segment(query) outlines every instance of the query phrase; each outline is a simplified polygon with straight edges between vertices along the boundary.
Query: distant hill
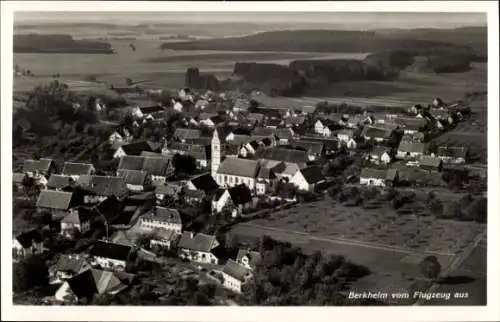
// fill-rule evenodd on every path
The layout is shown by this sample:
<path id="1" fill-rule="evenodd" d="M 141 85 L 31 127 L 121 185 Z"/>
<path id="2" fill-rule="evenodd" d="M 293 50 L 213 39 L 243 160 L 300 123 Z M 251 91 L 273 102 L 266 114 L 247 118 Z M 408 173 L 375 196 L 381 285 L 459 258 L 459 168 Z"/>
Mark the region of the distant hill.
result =
<path id="1" fill-rule="evenodd" d="M 224 38 L 192 41 L 180 43 L 165 43 L 160 46 L 164 49 L 191 50 L 221 50 L 244 51 L 294 51 L 362 53 L 370 53 L 388 50 L 407 50 L 419 55 L 425 55 L 441 51 L 467 53 L 473 55 L 486 56 L 486 28 L 478 27 L 468 27 L 453 29 L 416 29 L 410 30 L 390 29 L 375 31 L 320 30 L 288 30 L 264 32 L 243 37 Z"/>
<path id="2" fill-rule="evenodd" d="M 114 51 L 110 44 L 106 42 L 89 40 L 74 40 L 70 35 L 49 35 L 27 34 L 25 35 L 14 35 L 13 44 L 13 49 L 14 53 L 82 53 L 95 54 L 112 54 Z"/>

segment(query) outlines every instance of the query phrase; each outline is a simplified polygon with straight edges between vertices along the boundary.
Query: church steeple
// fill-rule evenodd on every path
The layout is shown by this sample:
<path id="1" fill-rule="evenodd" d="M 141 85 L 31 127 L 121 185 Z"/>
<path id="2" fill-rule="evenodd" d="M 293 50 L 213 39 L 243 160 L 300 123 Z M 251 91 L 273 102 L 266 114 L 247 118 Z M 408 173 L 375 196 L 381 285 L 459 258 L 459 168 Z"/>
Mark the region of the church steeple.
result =
<path id="1" fill-rule="evenodd" d="M 217 129 L 215 129 L 213 135 L 211 143 L 211 174 L 215 181 L 217 171 L 220 165 L 221 159 L 221 144 L 218 133 Z"/>

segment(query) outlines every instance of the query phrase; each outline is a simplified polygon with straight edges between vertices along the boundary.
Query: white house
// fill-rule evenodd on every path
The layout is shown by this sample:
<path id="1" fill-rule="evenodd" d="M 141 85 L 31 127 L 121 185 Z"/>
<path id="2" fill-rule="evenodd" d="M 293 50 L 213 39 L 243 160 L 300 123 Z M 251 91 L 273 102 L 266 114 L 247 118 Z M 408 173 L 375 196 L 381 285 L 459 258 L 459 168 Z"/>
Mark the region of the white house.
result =
<path id="1" fill-rule="evenodd" d="M 245 209 L 251 208 L 254 204 L 251 192 L 245 184 L 241 184 L 224 190 L 219 191 L 216 193 L 212 202 L 212 209 L 213 213 L 217 213 L 221 212 L 226 209 L 230 211 L 233 217 L 237 217 Z"/>
<path id="2" fill-rule="evenodd" d="M 183 108 L 183 107 L 182 103 L 178 102 L 175 102 L 173 105 L 173 109 L 178 112 L 182 112 Z"/>
<path id="3" fill-rule="evenodd" d="M 326 137 L 330 137 L 332 134 L 332 132 L 330 128 L 320 120 L 318 120 L 315 122 L 314 129 L 315 133 Z"/>
<path id="4" fill-rule="evenodd" d="M 99 266 L 105 269 L 109 269 L 113 270 L 120 271 L 124 270 L 132 252 L 132 248 L 129 246 L 103 241 L 97 241 L 90 250 L 89 254 L 91 257 L 91 262 L 92 266 Z"/>
<path id="5" fill-rule="evenodd" d="M 378 164 L 387 164 L 391 162 L 392 158 L 391 153 L 389 148 L 381 146 L 378 146 L 368 153 L 367 154 L 367 159 L 373 163 Z"/>
<path id="6" fill-rule="evenodd" d="M 234 292 L 238 293 L 242 293 L 242 286 L 252 277 L 251 270 L 244 266 L 231 259 L 229 259 L 226 263 L 222 271 L 223 281 L 223 286 L 228 289 Z"/>
<path id="7" fill-rule="evenodd" d="M 151 230 L 156 229 L 171 230 L 176 232 L 180 234 L 182 230 L 182 222 L 180 214 L 178 210 L 172 208 L 156 207 L 154 211 L 150 212 L 145 215 L 141 216 L 139 221 L 141 228 Z"/>
<path id="8" fill-rule="evenodd" d="M 215 236 L 203 234 L 201 233 L 195 234 L 192 232 L 184 232 L 181 236 L 178 245 L 179 253 L 179 257 L 187 259 L 194 262 L 212 264 L 218 264 L 218 259 L 212 252 L 219 244 Z"/>
<path id="9" fill-rule="evenodd" d="M 298 170 L 296 173 L 291 179 L 290 182 L 298 188 L 298 190 L 311 192 L 314 191 L 315 186 L 325 181 L 325 177 L 322 173 L 321 167 L 317 166 L 311 166 Z"/>
<path id="10" fill-rule="evenodd" d="M 82 255 L 78 254 L 61 254 L 56 265 L 50 269 L 51 277 L 51 284 L 57 284 L 62 282 L 73 277 L 90 268 L 90 265 Z"/>
<path id="11" fill-rule="evenodd" d="M 38 231 L 34 230 L 30 230 L 22 233 L 16 236 L 13 240 L 12 250 L 13 252 L 13 260 L 19 260 L 29 256 L 41 253 L 44 249 L 43 244 L 43 239 L 41 235 Z"/>
<path id="12" fill-rule="evenodd" d="M 360 179 L 360 184 L 370 186 L 377 186 L 384 187 L 393 184 L 397 180 L 398 174 L 397 169 L 391 169 L 385 170 L 379 169 L 365 168 L 361 170 Z"/>
<path id="13" fill-rule="evenodd" d="M 256 179 L 259 169 L 259 162 L 256 160 L 250 160 L 238 158 L 231 158 L 227 157 L 219 166 L 215 175 L 215 180 L 219 186 L 224 187 L 232 187 L 241 184 L 246 184 L 251 190 L 255 190 Z"/>
<path id="14" fill-rule="evenodd" d="M 343 142 L 347 143 L 348 142 L 352 139 L 354 138 L 354 131 L 352 130 L 342 130 L 337 133 L 337 140 L 338 138 L 339 142 Z"/>
<path id="15" fill-rule="evenodd" d="M 251 270 L 255 269 L 256 265 L 260 262 L 261 258 L 261 254 L 258 252 L 245 249 L 239 249 L 237 254 L 237 258 L 236 261 L 240 264 Z"/>
<path id="16" fill-rule="evenodd" d="M 74 237 L 73 235 L 75 230 L 82 234 L 87 233 L 90 229 L 90 225 L 91 219 L 93 215 L 91 209 L 83 207 L 78 207 L 70 210 L 70 213 L 61 220 L 61 235 L 70 238 Z"/>

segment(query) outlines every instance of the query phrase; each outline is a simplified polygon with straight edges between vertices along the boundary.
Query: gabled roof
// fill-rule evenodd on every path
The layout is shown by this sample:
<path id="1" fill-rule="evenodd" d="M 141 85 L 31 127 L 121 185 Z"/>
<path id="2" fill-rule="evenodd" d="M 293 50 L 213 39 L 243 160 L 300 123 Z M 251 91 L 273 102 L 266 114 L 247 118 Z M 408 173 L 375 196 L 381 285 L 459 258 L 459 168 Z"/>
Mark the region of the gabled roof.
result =
<path id="1" fill-rule="evenodd" d="M 263 115 L 265 114 L 257 113 L 249 113 L 246 117 L 247 120 L 255 122 L 262 122 L 265 116 Z"/>
<path id="2" fill-rule="evenodd" d="M 24 173 L 20 173 L 14 172 L 12 175 L 12 179 L 13 183 L 19 183 L 19 184 L 23 182 L 23 181 L 26 176 L 26 174 Z"/>
<path id="3" fill-rule="evenodd" d="M 417 153 L 425 153 L 426 148 L 426 144 L 421 142 L 407 142 L 401 141 L 397 150 L 402 152 Z"/>
<path id="4" fill-rule="evenodd" d="M 81 224 L 81 223 L 90 221 L 91 217 L 93 217 L 93 214 L 92 209 L 85 207 L 80 206 L 74 211 L 72 211 L 61 220 L 62 223 Z"/>
<path id="5" fill-rule="evenodd" d="M 96 294 L 115 294 L 125 289 L 133 278 L 133 274 L 121 273 L 119 276 L 117 273 L 109 271 L 97 269 L 89 269 L 69 279 L 67 282 L 71 290 L 76 297 L 80 299 L 83 298 L 91 298 Z"/>
<path id="6" fill-rule="evenodd" d="M 250 160 L 238 158 L 229 158 L 224 159 L 224 160 L 220 166 L 217 171 L 218 174 L 230 175 L 251 178 L 255 178 L 258 172 L 259 168 L 259 162 L 255 160 Z"/>
<path id="7" fill-rule="evenodd" d="M 141 170 L 142 170 L 149 174 L 156 176 L 164 176 L 168 174 L 170 167 L 170 159 L 162 156 L 163 157 L 144 157 L 142 168 Z"/>
<path id="8" fill-rule="evenodd" d="M 121 169 L 123 170 L 118 170 L 117 173 L 119 177 L 123 177 L 126 184 L 133 185 L 141 186 L 144 185 L 147 177 L 147 172 L 145 171 L 133 170 L 125 170 Z"/>
<path id="9" fill-rule="evenodd" d="M 229 259 L 226 263 L 223 269 L 223 273 L 224 273 L 238 280 L 243 282 L 250 274 L 250 270 L 249 269 L 233 260 Z"/>
<path id="10" fill-rule="evenodd" d="M 155 210 L 148 213 L 141 217 L 147 220 L 155 220 L 167 223 L 174 224 L 182 224 L 181 216 L 180 215 L 179 211 L 173 208 L 156 207 L 156 209 Z"/>
<path id="11" fill-rule="evenodd" d="M 111 196 L 102 201 L 97 205 L 93 208 L 97 211 L 108 220 L 110 220 L 120 215 L 124 207 L 123 203 L 119 200 L 118 200 L 116 196 Z"/>
<path id="12" fill-rule="evenodd" d="M 57 210 L 68 210 L 72 206 L 71 204 L 73 196 L 73 193 L 69 192 L 56 191 L 48 190 L 42 190 L 37 200 L 37 207 L 46 208 Z"/>
<path id="13" fill-rule="evenodd" d="M 270 168 L 265 167 L 261 166 L 257 176 L 257 179 L 271 179 L 275 178 L 275 176 L 274 171 Z"/>
<path id="14" fill-rule="evenodd" d="M 184 153 L 193 157 L 198 160 L 205 160 L 209 158 L 210 146 L 177 142 L 173 141 L 168 145 L 168 149 L 176 153 Z"/>
<path id="15" fill-rule="evenodd" d="M 419 164 L 420 166 L 439 167 L 442 162 L 442 160 L 436 157 L 429 156 L 425 155 L 422 155 L 419 160 Z"/>
<path id="16" fill-rule="evenodd" d="M 303 150 L 294 149 L 288 148 L 277 147 L 265 150 L 262 156 L 263 159 L 269 160 L 284 161 L 290 163 L 295 163 L 299 164 L 306 163 L 308 159 L 307 156 L 307 152 Z"/>
<path id="17" fill-rule="evenodd" d="M 63 175 L 57 174 L 52 174 L 49 179 L 47 183 L 47 187 L 49 188 L 56 189 L 60 189 L 66 187 L 70 185 L 74 182 L 73 178 L 70 176 Z"/>
<path id="18" fill-rule="evenodd" d="M 388 153 L 390 152 L 390 148 L 382 146 L 375 146 L 369 153 L 370 156 L 374 156 L 381 157 L 384 153 Z"/>
<path id="19" fill-rule="evenodd" d="M 129 246 L 102 241 L 97 241 L 92 247 L 89 252 L 91 256 L 93 256 L 124 261 L 128 260 L 130 254 L 133 249 Z"/>
<path id="20" fill-rule="evenodd" d="M 26 249 L 30 247 L 35 243 L 41 243 L 43 240 L 42 236 L 37 230 L 33 229 L 32 230 L 26 231 L 19 234 L 15 237 L 18 242 L 22 245 L 22 247 Z"/>
<path id="21" fill-rule="evenodd" d="M 243 258 L 243 257 L 247 257 L 249 261 L 249 265 L 254 268 L 260 261 L 262 257 L 260 253 L 259 252 L 243 249 L 239 249 L 237 255 L 236 261 L 240 264 Z"/>
<path id="22" fill-rule="evenodd" d="M 36 171 L 44 173 L 48 172 L 53 164 L 53 160 L 51 159 L 42 158 L 39 160 L 25 160 L 23 166 L 23 172 L 34 172 Z"/>
<path id="23" fill-rule="evenodd" d="M 251 137 L 247 135 L 241 135 L 235 134 L 232 140 L 228 140 L 227 142 L 231 144 L 237 145 L 241 145 L 246 143 L 250 141 Z"/>
<path id="24" fill-rule="evenodd" d="M 144 157 L 142 156 L 128 155 L 121 158 L 118 166 L 118 170 L 142 170 L 142 166 L 144 161 Z"/>
<path id="25" fill-rule="evenodd" d="M 361 135 L 365 137 L 374 138 L 376 138 L 389 139 L 392 133 L 391 129 L 382 128 L 380 127 L 368 126 L 369 125 L 365 126 L 364 127 Z"/>
<path id="26" fill-rule="evenodd" d="M 307 151 L 311 153 L 318 154 L 318 155 L 322 153 L 326 143 L 319 141 L 300 140 L 296 140 L 289 144 L 293 147 L 298 147 Z"/>
<path id="27" fill-rule="evenodd" d="M 219 187 L 218 185 L 213 178 L 210 173 L 204 173 L 206 174 L 202 174 L 190 179 L 190 182 L 194 185 L 197 190 L 201 190 L 207 192 L 212 191 L 218 188 Z"/>
<path id="28" fill-rule="evenodd" d="M 79 255 L 75 255 L 61 254 L 55 266 L 55 270 L 57 271 L 68 272 L 75 274 L 79 273 L 86 263 L 85 259 Z"/>
<path id="29" fill-rule="evenodd" d="M 62 174 L 65 175 L 71 176 L 72 175 L 90 175 L 94 169 L 94 167 L 92 164 L 82 163 L 65 162 L 62 170 Z"/>
<path id="30" fill-rule="evenodd" d="M 202 133 L 201 132 L 200 130 L 196 129 L 181 128 L 177 128 L 174 133 L 174 138 L 181 140 L 191 139 L 200 137 Z"/>
<path id="31" fill-rule="evenodd" d="M 387 170 L 370 168 L 363 168 L 360 175 L 360 178 L 367 178 L 382 179 L 386 179 L 387 175 Z"/>
<path id="32" fill-rule="evenodd" d="M 242 205 L 248 203 L 252 201 L 252 195 L 250 189 L 244 184 L 240 184 L 235 186 L 228 189 L 231 199 L 235 205 Z"/>
<path id="33" fill-rule="evenodd" d="M 185 249 L 204 252 L 209 252 L 218 245 L 216 237 L 212 235 L 208 235 L 200 233 L 192 235 L 194 233 L 188 232 L 184 232 L 181 236 L 178 246 L 181 249 Z"/>
<path id="34" fill-rule="evenodd" d="M 466 157 L 468 152 L 468 148 L 463 146 L 439 146 L 437 151 L 437 155 L 440 156 L 445 157 L 464 158 Z"/>
<path id="35" fill-rule="evenodd" d="M 277 129 L 259 127 L 261 128 L 255 128 L 252 132 L 252 137 L 269 137 L 274 135 L 276 130 Z"/>
<path id="36" fill-rule="evenodd" d="M 149 141 L 137 141 L 139 142 L 135 142 L 124 145 L 121 146 L 121 148 L 125 153 L 127 155 L 134 155 L 139 156 L 143 151 L 156 152 L 158 149 L 157 145 Z"/>
<path id="37" fill-rule="evenodd" d="M 125 181 L 123 177 L 107 176 L 99 176 L 95 175 L 89 177 L 88 183 L 81 180 L 84 176 L 80 176 L 76 182 L 82 182 L 82 187 L 99 196 L 115 196 L 120 197 L 124 196 L 127 192 L 127 187 Z"/>
<path id="38" fill-rule="evenodd" d="M 322 168 L 319 166 L 309 166 L 299 170 L 302 174 L 302 175 L 308 184 L 313 184 L 318 182 L 322 180 L 324 180 L 324 176 L 322 173 Z"/>

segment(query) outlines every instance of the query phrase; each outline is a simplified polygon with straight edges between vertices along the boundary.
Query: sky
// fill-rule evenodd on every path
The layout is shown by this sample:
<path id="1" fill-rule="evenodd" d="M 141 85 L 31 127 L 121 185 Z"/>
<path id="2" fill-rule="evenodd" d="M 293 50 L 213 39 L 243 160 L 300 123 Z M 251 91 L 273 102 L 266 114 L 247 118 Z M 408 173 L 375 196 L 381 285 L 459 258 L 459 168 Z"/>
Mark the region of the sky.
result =
<path id="1" fill-rule="evenodd" d="M 191 12 L 95 12 L 19 12 L 14 15 L 16 24 L 31 23 L 60 22 L 98 22 L 122 24 L 156 23 L 160 22 L 181 23 L 222 23 L 241 22 L 269 24 L 282 23 L 308 24 L 317 23 L 357 27 L 362 26 L 369 28 L 452 28 L 464 26 L 486 26 L 486 13 L 458 13 L 448 12 L 444 13 L 392 12 L 362 12 L 358 13 L 354 12 L 282 12 Z"/>

